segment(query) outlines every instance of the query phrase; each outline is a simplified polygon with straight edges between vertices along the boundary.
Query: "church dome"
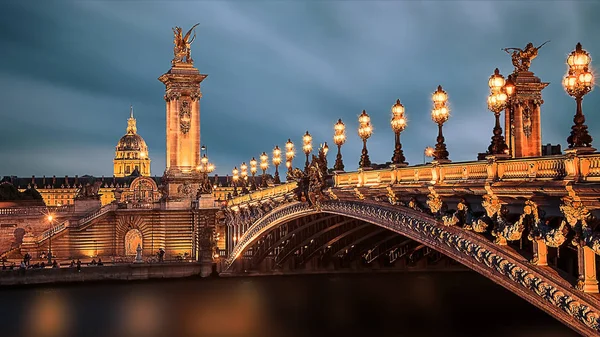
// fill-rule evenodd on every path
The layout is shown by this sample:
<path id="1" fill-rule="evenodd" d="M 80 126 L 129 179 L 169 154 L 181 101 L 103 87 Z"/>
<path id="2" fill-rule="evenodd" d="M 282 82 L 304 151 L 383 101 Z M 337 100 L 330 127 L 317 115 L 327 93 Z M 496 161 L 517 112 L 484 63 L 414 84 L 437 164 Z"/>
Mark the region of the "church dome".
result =
<path id="1" fill-rule="evenodd" d="M 138 152 L 143 151 L 147 151 L 147 146 L 145 142 L 142 137 L 137 134 L 132 133 L 128 133 L 121 138 L 118 143 L 116 147 L 116 151 L 133 151 Z"/>

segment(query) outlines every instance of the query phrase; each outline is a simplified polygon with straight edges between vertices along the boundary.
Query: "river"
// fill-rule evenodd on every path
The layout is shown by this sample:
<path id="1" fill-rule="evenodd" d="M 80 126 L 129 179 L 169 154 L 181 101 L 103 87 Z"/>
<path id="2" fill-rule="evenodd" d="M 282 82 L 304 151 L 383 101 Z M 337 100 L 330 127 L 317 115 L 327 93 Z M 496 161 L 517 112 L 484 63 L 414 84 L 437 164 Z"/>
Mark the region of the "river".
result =
<path id="1" fill-rule="evenodd" d="M 127 337 L 205 336 L 216 337 L 248 336 L 253 337 L 355 336 L 366 337 L 409 336 L 482 336 L 539 337 L 579 336 L 548 315 L 501 287 L 473 272 L 409 273 L 283 276 L 232 278 L 189 279 L 141 282 L 80 284 L 0 289 L 2 337 L 66 337 L 70 336 Z"/>

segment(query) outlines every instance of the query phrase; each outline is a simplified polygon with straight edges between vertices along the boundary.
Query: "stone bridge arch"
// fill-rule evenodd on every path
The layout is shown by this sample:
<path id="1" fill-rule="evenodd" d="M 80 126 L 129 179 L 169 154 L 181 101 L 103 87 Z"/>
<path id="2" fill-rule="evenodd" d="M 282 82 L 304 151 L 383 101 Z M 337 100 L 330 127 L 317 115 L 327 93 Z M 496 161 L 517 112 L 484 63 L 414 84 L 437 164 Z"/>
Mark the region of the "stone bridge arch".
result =
<path id="1" fill-rule="evenodd" d="M 550 269 L 532 265 L 522 256 L 515 251 L 494 244 L 480 235 L 451 226 L 444 226 L 441 222 L 430 215 L 407 207 L 369 200 L 329 200 L 321 203 L 318 208 L 299 202 L 290 202 L 273 209 L 252 223 L 232 249 L 225 263 L 225 273 L 230 268 L 235 260 L 255 241 L 268 231 L 288 221 L 313 214 L 326 213 L 339 215 L 360 220 L 382 227 L 425 245 L 453 259 L 502 286 L 551 315 L 573 329 L 585 335 L 597 335 L 600 331 L 600 305 L 596 296 L 578 291 L 567 281 L 563 279 Z"/>

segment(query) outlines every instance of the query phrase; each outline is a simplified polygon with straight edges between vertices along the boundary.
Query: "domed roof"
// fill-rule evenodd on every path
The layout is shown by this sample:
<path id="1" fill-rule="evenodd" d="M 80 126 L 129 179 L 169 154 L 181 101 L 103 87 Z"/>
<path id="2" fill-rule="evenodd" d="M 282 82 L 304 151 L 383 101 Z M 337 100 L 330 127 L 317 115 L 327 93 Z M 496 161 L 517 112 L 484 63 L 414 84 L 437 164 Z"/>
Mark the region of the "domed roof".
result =
<path id="1" fill-rule="evenodd" d="M 116 151 L 135 151 L 137 152 L 142 151 L 146 151 L 147 147 L 145 142 L 142 137 L 137 134 L 132 134 L 128 133 L 121 138 L 118 143 L 116 147 Z"/>
<path id="2" fill-rule="evenodd" d="M 116 151 L 134 151 L 138 152 L 142 151 L 147 152 L 147 146 L 145 142 L 141 136 L 137 134 L 136 120 L 133 115 L 133 109 L 134 108 L 130 107 L 130 117 L 128 120 L 127 134 L 122 137 L 119 141 L 116 147 Z"/>

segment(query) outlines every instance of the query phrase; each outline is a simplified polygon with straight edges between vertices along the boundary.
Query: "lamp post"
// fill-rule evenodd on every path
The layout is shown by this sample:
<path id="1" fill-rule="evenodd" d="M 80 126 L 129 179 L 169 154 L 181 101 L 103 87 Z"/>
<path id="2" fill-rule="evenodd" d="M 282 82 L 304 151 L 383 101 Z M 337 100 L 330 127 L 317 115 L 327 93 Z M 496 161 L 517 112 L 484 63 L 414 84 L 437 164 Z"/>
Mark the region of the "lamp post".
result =
<path id="1" fill-rule="evenodd" d="M 400 133 L 406 128 L 407 122 L 405 116 L 405 109 L 398 98 L 396 102 L 391 108 L 392 116 L 390 123 L 391 127 L 395 134 L 395 147 L 392 159 L 392 165 L 397 167 L 400 166 L 407 166 L 403 152 L 402 147 L 400 140 Z"/>
<path id="2" fill-rule="evenodd" d="M 334 170 L 344 172 L 344 166 L 341 153 L 341 146 L 346 142 L 345 125 L 340 118 L 334 126 L 334 142 L 337 146 L 338 152 L 337 150 L 336 160 L 334 166 Z"/>
<path id="3" fill-rule="evenodd" d="M 238 176 L 239 171 L 238 171 L 237 167 L 234 167 L 234 168 L 232 171 L 233 176 L 232 177 L 234 189 L 233 194 L 234 198 L 236 196 L 238 196 L 237 187 L 237 182 L 239 178 L 239 174 Z"/>
<path id="4" fill-rule="evenodd" d="M 368 154 L 367 145 L 367 140 L 372 134 L 372 128 L 369 116 L 364 109 L 359 117 L 359 124 L 358 133 L 359 137 L 363 140 L 363 147 L 361 157 L 359 163 L 359 167 L 363 169 L 371 169 L 371 163 Z"/>
<path id="5" fill-rule="evenodd" d="M 210 163 L 206 153 L 204 154 L 203 154 L 200 160 L 200 165 L 197 166 L 196 169 L 202 176 L 202 179 L 208 181 L 209 177 L 207 176 L 216 169 L 215 168 L 214 164 Z"/>
<path id="6" fill-rule="evenodd" d="M 507 146 L 508 148 L 508 152 L 509 157 L 514 157 L 514 99 L 516 91 L 516 86 L 513 80 L 513 74 L 508 75 L 506 82 L 504 86 L 504 90 L 507 95 L 508 118 L 505 119 L 506 134 L 508 135 L 508 139 L 504 139 L 508 142 Z"/>
<path id="7" fill-rule="evenodd" d="M 431 112 L 432 120 L 438 124 L 438 131 L 437 142 L 435 148 L 434 155 L 434 160 L 440 163 L 446 163 L 451 161 L 448 158 L 449 154 L 446 148 L 445 141 L 442 130 L 443 124 L 448 120 L 449 116 L 449 110 L 446 105 L 448 97 L 446 92 L 442 88 L 440 84 L 437 89 L 432 95 L 434 106 Z"/>
<path id="8" fill-rule="evenodd" d="M 305 168 L 305 172 L 308 173 L 308 168 L 310 164 L 309 161 L 309 154 L 311 153 L 312 149 L 312 137 L 307 130 L 306 133 L 303 137 L 303 150 L 306 156 Z"/>
<path id="9" fill-rule="evenodd" d="M 592 146 L 592 138 L 589 134 L 585 122 L 585 117 L 582 111 L 582 103 L 583 97 L 592 90 L 594 82 L 594 77 L 588 68 L 591 62 L 591 58 L 588 52 L 583 49 L 581 43 L 578 43 L 575 50 L 570 53 L 567 59 L 568 68 L 568 72 L 563 81 L 563 85 L 566 92 L 571 96 L 575 98 L 577 106 L 571 133 L 567 140 L 569 148 L 581 153 L 584 152 L 593 152 L 596 150 Z"/>
<path id="10" fill-rule="evenodd" d="M 291 141 L 291 139 L 288 139 L 287 143 L 286 141 L 286 165 L 288 172 L 291 172 L 292 168 L 292 161 L 295 156 L 294 147 L 294 145 Z"/>
<path id="11" fill-rule="evenodd" d="M 266 171 L 268 167 L 268 155 L 264 152 L 263 152 L 260 157 L 261 162 L 260 165 L 261 170 L 263 171 L 262 176 L 261 187 L 268 187 L 266 179 Z"/>
<path id="12" fill-rule="evenodd" d="M 275 166 L 274 183 L 277 184 L 281 184 L 281 183 L 278 170 L 278 166 L 280 165 L 281 161 L 281 151 L 279 147 L 275 146 L 273 153 L 272 161 L 274 166 Z"/>
<path id="13" fill-rule="evenodd" d="M 488 84 L 490 88 L 490 94 L 487 101 L 488 109 L 494 113 L 495 117 L 495 125 L 493 131 L 493 135 L 491 139 L 491 143 L 488 148 L 488 153 L 497 157 L 509 157 L 508 152 L 508 147 L 505 142 L 504 136 L 502 134 L 502 129 L 500 125 L 500 115 L 502 111 L 506 109 L 508 98 L 508 91 L 513 91 L 514 87 L 506 87 L 506 82 L 503 76 L 499 73 L 499 69 L 497 67 L 489 79 Z"/>
<path id="14" fill-rule="evenodd" d="M 47 258 L 48 260 L 48 264 L 51 265 L 52 263 L 52 246 L 53 226 L 53 219 L 54 219 L 53 215 L 49 215 L 48 214 L 47 219 L 50 225 L 49 238 L 48 254 Z"/>
<path id="15" fill-rule="evenodd" d="M 248 173 L 247 171 L 248 167 L 245 162 L 243 162 L 240 167 L 241 173 L 240 171 L 242 183 L 242 193 L 244 194 L 248 193 L 247 185 L 248 179 Z"/>
<path id="16" fill-rule="evenodd" d="M 433 147 L 432 147 L 429 146 L 424 149 L 424 155 L 423 162 L 425 163 L 426 161 L 426 157 L 433 157 L 435 151 Z"/>
<path id="17" fill-rule="evenodd" d="M 255 175 L 257 171 L 257 162 L 255 158 L 253 156 L 252 159 L 250 161 L 250 170 L 252 178 L 251 185 L 251 190 L 256 190 L 257 188 L 255 180 Z"/>

